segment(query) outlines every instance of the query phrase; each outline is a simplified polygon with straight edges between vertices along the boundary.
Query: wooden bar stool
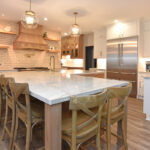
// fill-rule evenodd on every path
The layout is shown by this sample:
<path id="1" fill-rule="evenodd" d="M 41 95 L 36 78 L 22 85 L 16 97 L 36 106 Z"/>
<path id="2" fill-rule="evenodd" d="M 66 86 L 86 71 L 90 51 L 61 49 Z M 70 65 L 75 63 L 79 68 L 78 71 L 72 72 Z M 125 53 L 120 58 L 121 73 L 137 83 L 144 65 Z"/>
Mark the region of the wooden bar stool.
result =
<path id="1" fill-rule="evenodd" d="M 124 142 L 125 148 L 127 150 L 128 150 L 127 141 L 126 131 L 125 126 L 125 118 L 127 106 L 128 96 L 130 95 L 132 87 L 132 85 L 130 82 L 127 86 L 121 87 L 113 87 L 108 89 L 108 100 L 104 107 L 105 109 L 103 113 L 102 120 L 102 125 L 103 123 L 106 127 L 106 131 L 107 145 L 107 150 L 111 150 L 111 127 L 113 124 L 118 122 L 121 121 L 122 127 L 122 138 Z"/>
<path id="2" fill-rule="evenodd" d="M 95 136 L 96 136 L 97 146 L 97 150 L 99 150 L 101 149 L 100 138 L 100 130 L 101 118 L 103 107 L 106 101 L 107 97 L 107 91 L 106 88 L 103 92 L 98 94 L 94 95 L 79 97 L 72 97 L 70 101 L 69 108 L 72 112 L 72 116 L 68 113 L 63 114 L 62 125 L 62 138 L 68 143 L 71 148 L 71 150 L 75 150 L 79 149 L 80 145 L 82 144 L 91 138 Z"/>
<path id="3" fill-rule="evenodd" d="M 26 141 L 25 150 L 30 150 L 30 145 L 32 138 L 32 131 L 34 127 L 38 124 L 43 122 L 44 120 L 44 105 L 41 105 L 44 103 L 40 103 L 37 99 L 37 102 L 33 102 L 33 103 L 29 100 L 31 100 L 29 94 L 29 88 L 27 83 L 11 83 L 10 86 L 12 90 L 13 95 L 16 103 L 16 123 L 14 137 L 13 148 L 15 148 L 18 150 L 20 150 L 20 148 L 17 142 L 17 132 L 19 124 L 18 123 L 19 119 L 25 124 L 26 128 Z"/>
<path id="4" fill-rule="evenodd" d="M 3 78 L 3 80 L 1 82 L 1 86 L 2 90 L 4 93 L 6 100 L 6 108 L 5 113 L 4 126 L 2 131 L 2 135 L 1 139 L 4 140 L 5 136 L 6 132 L 7 133 L 10 139 L 8 150 L 11 150 L 12 148 L 13 139 L 14 135 L 15 121 L 15 102 L 12 95 L 10 86 L 9 85 L 10 83 L 14 83 L 15 82 L 13 78 Z M 9 131 L 8 125 L 10 121 L 10 120 L 11 119 L 7 118 L 11 116 L 12 117 L 11 122 L 11 128 Z M 9 108 L 11 110 L 11 114 L 9 116 L 8 110 L 9 112 Z"/>
<path id="5" fill-rule="evenodd" d="M 1 124 L 2 111 L 2 105 L 4 97 L 2 96 L 4 96 L 4 92 L 2 88 L 2 85 L 1 85 L 4 79 L 4 75 L 2 73 L 0 76 L 0 122 Z"/>

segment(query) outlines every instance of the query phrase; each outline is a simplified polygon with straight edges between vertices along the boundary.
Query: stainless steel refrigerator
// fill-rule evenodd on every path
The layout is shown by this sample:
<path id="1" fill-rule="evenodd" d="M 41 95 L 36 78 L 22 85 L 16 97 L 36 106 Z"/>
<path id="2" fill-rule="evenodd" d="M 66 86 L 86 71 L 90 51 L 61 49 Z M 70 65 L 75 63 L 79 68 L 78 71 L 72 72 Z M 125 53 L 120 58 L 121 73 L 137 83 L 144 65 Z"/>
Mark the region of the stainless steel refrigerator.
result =
<path id="1" fill-rule="evenodd" d="M 128 38 L 124 38 L 113 40 L 108 40 L 107 43 L 107 78 L 111 79 L 124 80 L 132 82 L 133 88 L 130 96 L 135 97 L 137 96 L 137 72 L 138 54 L 138 37 L 132 37 Z"/>

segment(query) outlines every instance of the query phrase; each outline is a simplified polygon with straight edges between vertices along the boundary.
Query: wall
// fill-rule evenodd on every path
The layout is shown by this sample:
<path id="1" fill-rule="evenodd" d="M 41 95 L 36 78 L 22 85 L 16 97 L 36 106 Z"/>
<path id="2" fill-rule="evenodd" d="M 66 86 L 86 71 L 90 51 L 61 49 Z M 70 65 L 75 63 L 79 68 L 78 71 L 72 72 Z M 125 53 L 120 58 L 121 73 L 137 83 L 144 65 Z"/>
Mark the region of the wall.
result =
<path id="1" fill-rule="evenodd" d="M 56 64 L 55 68 L 60 68 L 60 52 L 59 54 L 49 53 L 45 51 L 29 50 L 13 50 L 13 41 L 15 40 L 16 36 L 16 35 L 1 34 L 0 32 L 0 44 L 4 44 L 9 46 L 9 48 L 7 49 L 0 49 L 0 70 L 11 70 L 16 67 L 49 67 L 49 60 L 51 55 L 53 55 L 55 56 Z M 11 26 L 13 32 L 18 32 L 18 25 L 14 22 L 7 21 L 1 20 L 0 23 L 0 30 L 4 29 L 7 26 Z M 50 35 L 50 38 L 55 39 L 60 39 L 60 33 L 55 32 L 51 31 L 48 31 L 48 35 Z M 54 46 L 58 49 L 60 49 L 60 42 L 50 41 L 48 43 L 49 46 Z M 43 31 L 47 31 L 45 28 Z"/>
<path id="2" fill-rule="evenodd" d="M 94 46 L 94 33 L 87 33 L 89 34 L 84 34 L 84 39 L 83 37 L 84 45 L 84 49 L 85 51 L 85 47 L 90 46 Z"/>

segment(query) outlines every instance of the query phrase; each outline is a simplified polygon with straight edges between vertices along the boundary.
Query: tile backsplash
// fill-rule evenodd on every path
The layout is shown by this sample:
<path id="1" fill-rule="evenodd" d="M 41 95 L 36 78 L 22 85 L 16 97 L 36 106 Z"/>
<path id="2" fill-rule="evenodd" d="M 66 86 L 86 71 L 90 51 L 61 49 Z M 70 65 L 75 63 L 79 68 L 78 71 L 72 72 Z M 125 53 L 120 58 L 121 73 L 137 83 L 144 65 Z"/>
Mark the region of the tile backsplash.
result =
<path id="1" fill-rule="evenodd" d="M 11 70 L 16 67 L 49 67 L 50 60 L 50 56 L 53 55 L 55 56 L 56 66 L 54 67 L 59 68 L 60 68 L 60 56 L 59 54 L 55 54 L 49 53 L 45 51 L 27 50 L 13 50 L 12 46 L 11 46 L 7 49 L 0 49 L 0 70 Z"/>

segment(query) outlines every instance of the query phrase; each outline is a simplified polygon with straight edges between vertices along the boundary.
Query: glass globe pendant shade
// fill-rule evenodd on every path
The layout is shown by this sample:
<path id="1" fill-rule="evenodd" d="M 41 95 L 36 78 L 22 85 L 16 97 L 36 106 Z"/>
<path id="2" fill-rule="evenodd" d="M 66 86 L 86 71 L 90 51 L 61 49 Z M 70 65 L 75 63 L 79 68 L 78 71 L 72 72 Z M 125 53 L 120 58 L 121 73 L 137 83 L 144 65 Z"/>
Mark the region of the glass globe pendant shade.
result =
<path id="1" fill-rule="evenodd" d="M 71 29 L 72 33 L 72 35 L 77 36 L 75 35 L 79 35 L 80 31 L 80 28 L 78 24 L 73 24 Z"/>
<path id="2" fill-rule="evenodd" d="M 38 25 L 38 19 L 35 13 L 36 12 L 34 12 L 30 10 L 28 11 L 26 11 L 24 15 L 22 17 L 21 21 L 22 25 L 26 28 L 33 29 L 37 27 Z"/>

